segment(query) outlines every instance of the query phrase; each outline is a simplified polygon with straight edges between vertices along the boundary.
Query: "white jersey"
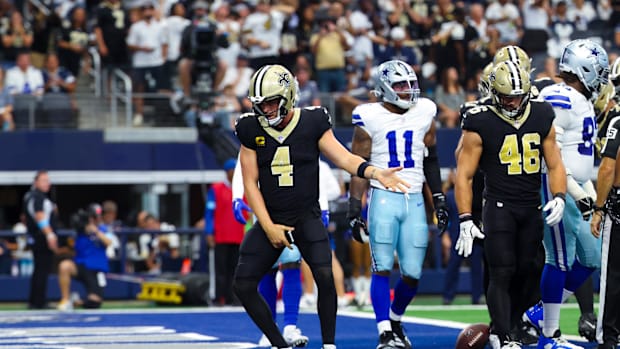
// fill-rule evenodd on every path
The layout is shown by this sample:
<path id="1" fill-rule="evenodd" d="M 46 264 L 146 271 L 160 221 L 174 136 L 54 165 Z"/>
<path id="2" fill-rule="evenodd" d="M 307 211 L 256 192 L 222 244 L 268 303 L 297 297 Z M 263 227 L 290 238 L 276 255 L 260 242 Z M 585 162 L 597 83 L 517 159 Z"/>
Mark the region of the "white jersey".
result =
<path id="1" fill-rule="evenodd" d="M 562 83 L 544 87 L 539 95 L 554 107 L 555 114 L 554 125 L 556 132 L 556 139 L 561 149 L 562 159 L 567 171 L 578 183 L 582 184 L 593 177 L 595 153 L 594 144 L 596 140 L 596 116 L 591 102 L 587 100 L 585 96 L 573 88 Z"/>
<path id="2" fill-rule="evenodd" d="M 425 178 L 423 170 L 423 163 L 425 151 L 424 137 L 431 127 L 437 112 L 437 108 L 434 102 L 426 98 L 419 98 L 418 103 L 404 114 L 393 113 L 388 110 L 380 103 L 372 103 L 359 105 L 353 110 L 352 117 L 353 124 L 362 128 L 372 138 L 372 146 L 369 163 L 380 168 L 404 167 L 399 176 L 410 184 L 409 193 L 421 193 Z M 378 180 L 370 180 L 370 185 L 377 188 L 386 189 Z"/>

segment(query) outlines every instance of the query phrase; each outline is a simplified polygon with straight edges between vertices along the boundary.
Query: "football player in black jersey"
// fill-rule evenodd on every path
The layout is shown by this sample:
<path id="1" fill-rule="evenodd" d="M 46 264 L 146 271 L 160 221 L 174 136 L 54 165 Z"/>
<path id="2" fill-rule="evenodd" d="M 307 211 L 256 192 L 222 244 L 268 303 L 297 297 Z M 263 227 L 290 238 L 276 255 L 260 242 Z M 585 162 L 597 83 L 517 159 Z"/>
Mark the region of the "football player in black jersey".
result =
<path id="1" fill-rule="evenodd" d="M 321 152 L 336 165 L 353 175 L 379 180 L 384 186 L 395 191 L 406 191 L 409 185 L 395 174 L 403 167 L 382 169 L 371 166 L 361 157 L 351 154 L 335 137 L 332 130 L 331 117 L 327 110 L 321 107 L 294 108 L 297 96 L 296 78 L 282 65 L 266 65 L 256 71 L 250 81 L 249 97 L 253 105 L 254 113 L 242 115 L 236 124 L 236 133 L 241 143 L 240 158 L 245 192 L 249 205 L 257 218 L 257 222 L 246 234 L 240 248 L 240 256 L 234 278 L 234 291 L 251 318 L 276 348 L 289 347 L 272 318 L 269 308 L 257 291 L 258 282 L 273 265 L 280 255 L 283 248 L 295 243 L 311 269 L 318 289 L 318 308 L 324 349 L 335 349 L 335 326 L 337 303 L 335 287 L 331 267 L 331 251 L 327 233 L 321 220 L 321 213 L 318 202 L 318 160 Z"/>
<path id="2" fill-rule="evenodd" d="M 522 294 L 537 286 L 539 280 L 529 272 L 534 266 L 543 234 L 543 221 L 540 196 L 542 159 L 546 162 L 554 197 L 543 209 L 548 212 L 547 223 L 551 225 L 557 224 L 562 217 L 566 187 L 566 174 L 555 138 L 555 131 L 552 125 L 554 113 L 550 105 L 530 98 L 531 83 L 529 73 L 510 60 L 496 64 L 489 78 L 491 89 L 492 104 L 470 109 L 463 121 L 462 149 L 458 157 L 455 193 L 460 217 L 460 234 L 456 247 L 460 254 L 467 256 L 471 253 L 474 239 L 485 237 L 474 223 L 472 217 L 472 192 L 471 181 L 478 167 L 484 172 L 485 178 L 484 204 L 482 218 L 486 236 L 485 248 L 490 280 L 487 292 L 487 303 L 492 323 L 492 348 L 520 348 L 521 344 L 510 338 L 512 305 L 527 295 Z"/>

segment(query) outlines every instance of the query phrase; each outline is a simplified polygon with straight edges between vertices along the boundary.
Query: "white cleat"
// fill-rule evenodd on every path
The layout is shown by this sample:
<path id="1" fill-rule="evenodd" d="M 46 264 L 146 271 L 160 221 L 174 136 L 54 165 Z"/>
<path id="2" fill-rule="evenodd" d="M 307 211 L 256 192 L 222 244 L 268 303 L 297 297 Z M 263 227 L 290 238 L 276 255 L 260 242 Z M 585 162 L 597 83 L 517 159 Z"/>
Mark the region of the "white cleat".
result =
<path id="1" fill-rule="evenodd" d="M 284 327 L 283 336 L 286 342 L 293 347 L 304 347 L 308 344 L 309 340 L 307 336 L 304 336 L 301 332 L 301 330 L 294 325 L 288 325 Z"/>

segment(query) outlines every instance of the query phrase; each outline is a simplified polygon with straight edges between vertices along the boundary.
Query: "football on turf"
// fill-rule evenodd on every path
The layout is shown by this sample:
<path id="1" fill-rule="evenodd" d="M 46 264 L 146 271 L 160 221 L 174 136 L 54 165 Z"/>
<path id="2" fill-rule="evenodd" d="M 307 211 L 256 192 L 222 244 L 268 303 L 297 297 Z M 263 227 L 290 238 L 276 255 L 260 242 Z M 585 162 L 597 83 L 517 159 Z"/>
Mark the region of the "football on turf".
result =
<path id="1" fill-rule="evenodd" d="M 457 338 L 455 345 L 455 349 L 483 349 L 487 343 L 489 338 L 489 326 L 486 324 L 481 323 L 477 324 L 473 324 L 466 327 L 460 332 Z"/>

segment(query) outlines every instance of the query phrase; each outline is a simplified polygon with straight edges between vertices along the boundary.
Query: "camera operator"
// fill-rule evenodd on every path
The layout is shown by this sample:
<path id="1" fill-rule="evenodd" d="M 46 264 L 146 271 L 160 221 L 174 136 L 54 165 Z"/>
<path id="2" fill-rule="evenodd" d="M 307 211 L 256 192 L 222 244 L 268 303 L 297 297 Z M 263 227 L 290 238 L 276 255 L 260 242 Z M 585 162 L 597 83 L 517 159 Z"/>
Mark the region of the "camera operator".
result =
<path id="1" fill-rule="evenodd" d="M 84 284 L 87 294 L 86 299 L 83 303 L 83 307 L 89 309 L 100 308 L 103 298 L 103 290 L 106 285 L 105 273 L 109 270 L 106 248 L 112 243 L 112 237 L 98 229 L 98 223 L 101 219 L 102 209 L 99 204 L 93 203 L 85 210 L 81 209 L 71 217 L 71 224 L 77 233 L 74 246 L 75 254 L 73 260 L 67 258 L 61 262 L 58 269 L 58 279 L 61 295 L 61 299 L 57 308 L 62 311 L 69 311 L 73 309 L 73 300 L 70 299 L 71 279 L 74 278 Z"/>
<path id="2" fill-rule="evenodd" d="M 205 78 L 209 81 L 205 83 L 209 86 L 198 86 L 198 92 L 209 93 L 220 83 L 226 71 L 226 67 L 224 63 L 220 61 L 214 53 L 218 47 L 228 47 L 228 39 L 226 33 L 217 32 L 217 24 L 207 17 L 209 5 L 205 0 L 196 0 L 192 7 L 194 14 L 192 24 L 186 27 L 182 34 L 180 49 L 179 74 L 179 80 L 183 91 L 183 96 L 174 96 L 171 105 L 175 112 L 180 112 L 181 108 L 179 105 L 182 99 L 192 96 L 192 84 L 195 82 L 200 85 L 202 85 L 200 80 Z M 198 81 L 194 81 L 194 77 L 198 77 Z"/>

